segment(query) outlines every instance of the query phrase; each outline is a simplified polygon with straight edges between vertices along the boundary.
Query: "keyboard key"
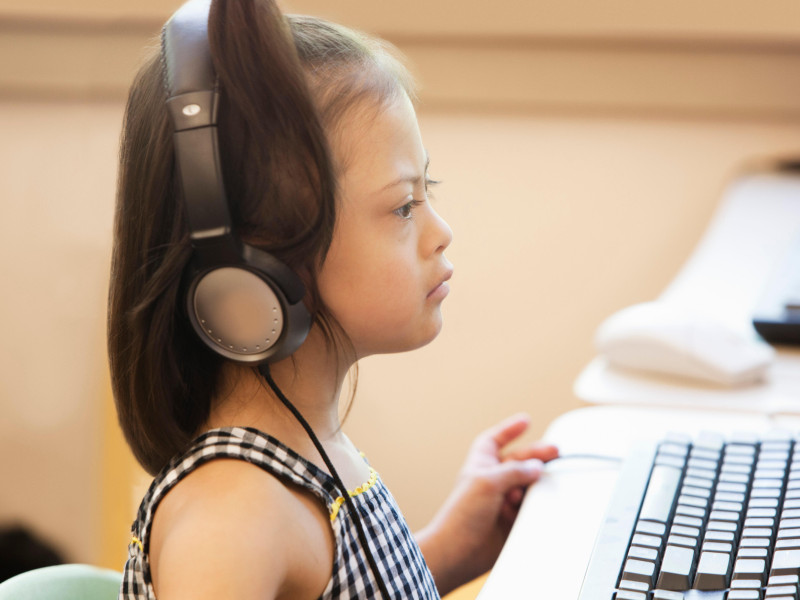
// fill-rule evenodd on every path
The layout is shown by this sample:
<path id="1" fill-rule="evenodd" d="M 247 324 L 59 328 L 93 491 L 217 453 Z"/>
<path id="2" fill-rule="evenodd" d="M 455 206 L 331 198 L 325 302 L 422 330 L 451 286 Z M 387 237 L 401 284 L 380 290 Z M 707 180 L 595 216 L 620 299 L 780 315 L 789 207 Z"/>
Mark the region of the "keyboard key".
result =
<path id="1" fill-rule="evenodd" d="M 619 583 L 619 588 L 622 589 L 641 592 L 646 593 L 650 590 L 650 586 L 646 583 L 638 581 L 633 581 L 622 578 Z"/>
<path id="2" fill-rule="evenodd" d="M 776 540 L 774 545 L 774 549 L 800 549 L 800 539 L 794 538 L 789 538 L 785 539 L 780 539 Z"/>
<path id="3" fill-rule="evenodd" d="M 656 589 L 653 594 L 653 600 L 684 600 L 684 594 L 681 592 L 670 591 L 666 590 Z"/>
<path id="4" fill-rule="evenodd" d="M 768 585 L 778 586 L 785 585 L 798 585 L 800 581 L 798 578 L 798 575 L 784 575 L 780 576 L 771 576 L 768 580 Z"/>
<path id="5" fill-rule="evenodd" d="M 737 483 L 745 485 L 750 482 L 749 475 L 745 474 L 728 472 L 722 472 L 719 476 L 719 481 L 729 483 Z M 770 480 L 760 480 L 763 481 L 772 481 Z"/>
<path id="6" fill-rule="evenodd" d="M 679 504 L 676 508 L 676 514 L 687 516 L 696 517 L 701 519 L 706 517 L 706 510 L 702 508 L 693 506 L 688 506 L 683 504 Z"/>
<path id="7" fill-rule="evenodd" d="M 668 545 L 664 553 L 660 571 L 657 582 L 657 587 L 661 589 L 677 591 L 690 589 L 691 585 L 690 578 L 694 560 L 695 552 L 693 549 L 680 546 Z"/>
<path id="8" fill-rule="evenodd" d="M 753 489 L 762 489 L 767 488 L 776 489 L 781 490 L 779 489 L 783 487 L 783 483 L 782 479 L 765 478 L 761 478 L 755 477 L 751 484 Z"/>
<path id="9" fill-rule="evenodd" d="M 630 580 L 644 582 L 651 586 L 652 586 L 655 573 L 655 565 L 653 562 L 635 559 L 627 559 L 623 571 L 623 577 Z"/>
<path id="10" fill-rule="evenodd" d="M 740 548 L 768 548 L 770 545 L 770 540 L 763 538 L 742 538 L 740 541 Z"/>
<path id="11" fill-rule="evenodd" d="M 658 551 L 653 548 L 648 548 L 637 546 L 631 546 L 628 551 L 628 558 L 640 559 L 650 561 L 655 563 L 658 558 Z"/>
<path id="12" fill-rule="evenodd" d="M 700 534 L 700 529 L 697 527 L 690 527 L 674 524 L 670 530 L 670 535 L 677 535 L 689 537 L 693 537 L 697 538 Z"/>
<path id="13" fill-rule="evenodd" d="M 737 558 L 734 565 L 733 576 L 734 580 L 740 579 L 757 580 L 762 584 L 766 583 L 767 569 L 766 559 L 751 559 Z"/>
<path id="14" fill-rule="evenodd" d="M 735 589 L 728 592 L 727 600 L 762 600 L 761 593 L 757 590 Z"/>
<path id="15" fill-rule="evenodd" d="M 730 462 L 726 460 L 721 469 L 721 472 L 726 473 L 734 473 L 743 474 L 749 476 L 752 470 L 752 466 L 748 464 L 741 464 L 734 462 Z"/>
<path id="16" fill-rule="evenodd" d="M 787 462 L 785 457 L 778 459 L 774 459 L 770 460 L 769 458 L 760 457 L 756 467 L 759 469 L 773 469 L 781 472 L 780 477 L 783 477 L 785 473 L 787 465 Z"/>
<path id="17" fill-rule="evenodd" d="M 668 454 L 682 457 L 686 457 L 688 450 L 688 446 L 684 444 L 679 444 L 670 442 L 666 442 L 659 445 L 658 450 L 658 454 Z"/>
<path id="18" fill-rule="evenodd" d="M 716 521 L 720 521 L 736 523 L 741 519 L 741 513 L 734 512 L 728 511 L 716 511 L 712 510 L 710 514 L 709 518 Z"/>
<path id="19" fill-rule="evenodd" d="M 659 536 L 655 536 L 640 534 L 635 534 L 632 539 L 631 545 L 646 547 L 651 548 L 660 549 L 662 544 L 662 540 Z"/>
<path id="20" fill-rule="evenodd" d="M 690 477 L 692 476 L 686 476 L 684 479 L 684 485 L 689 486 L 710 489 L 713 487 L 713 479 Z M 744 485 L 742 490 L 744 492 Z"/>
<path id="21" fill-rule="evenodd" d="M 734 549 L 733 544 L 729 543 L 719 542 L 715 542 L 705 541 L 702 546 L 702 550 L 705 550 L 713 552 L 719 552 L 732 553 Z"/>
<path id="22" fill-rule="evenodd" d="M 716 488 L 716 492 L 727 492 L 740 493 L 744 494 L 748 492 L 748 485 L 745 483 L 721 482 L 718 482 Z"/>
<path id="23" fill-rule="evenodd" d="M 743 454 L 729 453 L 725 455 L 723 464 L 734 464 L 752 466 L 754 462 L 754 456 L 751 454 Z"/>
<path id="24" fill-rule="evenodd" d="M 778 508 L 779 500 L 776 498 L 751 498 L 748 504 L 748 508 Z M 798 502 L 798 506 L 800 509 L 800 501 L 795 501 Z M 786 504 L 783 505 L 786 507 Z"/>
<path id="25" fill-rule="evenodd" d="M 694 506 L 706 509 L 708 505 L 708 499 L 695 496 L 684 495 L 680 495 L 678 501 L 682 505 Z M 741 510 L 741 505 L 738 509 Z"/>
<path id="26" fill-rule="evenodd" d="M 663 523 L 659 523 L 650 521 L 645 521 L 639 520 L 636 525 L 635 530 L 638 533 L 660 536 L 663 536 L 666 532 L 666 527 Z"/>
<path id="27" fill-rule="evenodd" d="M 771 538 L 772 532 L 770 528 L 745 527 L 742 531 L 742 537 L 754 537 Z"/>
<path id="28" fill-rule="evenodd" d="M 755 477 L 757 477 L 760 479 L 773 479 L 776 481 L 778 481 L 780 486 L 783 487 L 783 477 L 785 474 L 784 472 L 777 469 L 756 469 Z"/>
<path id="29" fill-rule="evenodd" d="M 775 429 L 765 433 L 761 442 L 762 454 L 774 451 L 782 451 L 780 452 L 788 454 L 791 447 L 792 434 L 788 431 Z"/>
<path id="30" fill-rule="evenodd" d="M 712 491 L 708 488 L 698 487 L 688 485 L 684 485 L 681 490 L 681 495 L 694 496 L 709 499 Z M 735 496 L 742 496 L 743 499 L 743 494 Z M 719 495 L 716 496 L 719 498 Z"/>
<path id="31" fill-rule="evenodd" d="M 752 518 L 746 518 L 744 523 L 744 527 L 764 527 L 774 529 L 775 525 L 775 518 Z"/>
<path id="32" fill-rule="evenodd" d="M 647 594 L 628 590 L 620 590 L 615 594 L 614 599 L 617 600 L 647 600 Z"/>
<path id="33" fill-rule="evenodd" d="M 739 502 L 735 502 L 721 501 L 716 498 L 712 505 L 712 510 L 729 511 L 733 511 L 738 513 L 742 512 L 744 508 L 743 503 Z"/>
<path id="34" fill-rule="evenodd" d="M 752 548 L 740 547 L 737 552 L 737 557 L 742 558 L 762 558 L 766 559 L 768 556 L 768 550 L 766 547 Z"/>
<path id="35" fill-rule="evenodd" d="M 727 587 L 727 577 L 730 564 L 730 555 L 725 553 L 702 551 L 697 567 L 697 571 L 693 587 L 699 590 L 721 590 Z"/>
<path id="36" fill-rule="evenodd" d="M 703 527 L 703 520 L 700 518 L 683 515 L 678 515 L 676 514 L 673 519 L 673 524 L 699 528 Z"/>
<path id="37" fill-rule="evenodd" d="M 711 460 L 718 462 L 720 457 L 719 451 L 715 450 L 706 449 L 706 448 L 693 447 L 690 454 L 691 457 L 704 459 Z"/>
<path id="38" fill-rule="evenodd" d="M 706 525 L 707 530 L 718 531 L 723 531 L 730 532 L 734 533 L 738 531 L 738 523 L 730 521 L 710 520 Z"/>
<path id="39" fill-rule="evenodd" d="M 729 442 L 725 447 L 725 453 L 734 453 L 755 454 L 755 446 L 759 440 L 760 437 L 750 432 L 735 432 L 729 437 Z"/>
<path id="40" fill-rule="evenodd" d="M 709 591 L 690 590 L 684 593 L 684 600 L 725 600 L 725 590 Z"/>
<path id="41" fill-rule="evenodd" d="M 797 600 L 796 590 L 791 586 L 767 586 L 765 593 L 765 600 Z"/>
<path id="42" fill-rule="evenodd" d="M 779 528 L 777 535 L 777 539 L 788 538 L 800 538 L 800 528 Z"/>
<path id="43" fill-rule="evenodd" d="M 639 519 L 651 520 L 666 523 L 669 517 L 679 485 L 682 471 L 671 467 L 662 465 L 655 465 L 652 470 L 651 476 L 639 515 Z"/>
<path id="44" fill-rule="evenodd" d="M 688 548 L 696 548 L 698 544 L 698 539 L 694 537 L 690 537 L 675 535 L 670 535 L 667 541 L 668 545 L 680 546 Z"/>
<path id="45" fill-rule="evenodd" d="M 749 580 L 739 579 L 737 580 L 732 580 L 730 584 L 731 589 L 754 589 L 759 590 L 763 587 L 759 580 Z"/>
<path id="46" fill-rule="evenodd" d="M 707 469 L 715 472 L 718 466 L 718 462 L 714 460 L 702 459 L 703 458 L 690 457 L 687 463 L 687 466 L 693 468 Z"/>
<path id="47" fill-rule="evenodd" d="M 800 550 L 777 550 L 774 552 L 770 574 L 771 576 L 786 575 L 796 575 L 800 574 Z"/>
<path id="48" fill-rule="evenodd" d="M 717 479 L 717 472 L 714 470 L 692 467 L 686 469 L 686 475 L 690 477 L 695 477 L 701 479 L 706 479 L 712 481 Z"/>
<path id="49" fill-rule="evenodd" d="M 685 459 L 671 455 L 666 454 L 658 454 L 655 459 L 654 464 L 659 465 L 670 466 L 682 470 L 685 463 Z"/>
<path id="50" fill-rule="evenodd" d="M 725 531 L 709 530 L 705 532 L 704 541 L 734 542 L 734 536 L 733 532 Z"/>

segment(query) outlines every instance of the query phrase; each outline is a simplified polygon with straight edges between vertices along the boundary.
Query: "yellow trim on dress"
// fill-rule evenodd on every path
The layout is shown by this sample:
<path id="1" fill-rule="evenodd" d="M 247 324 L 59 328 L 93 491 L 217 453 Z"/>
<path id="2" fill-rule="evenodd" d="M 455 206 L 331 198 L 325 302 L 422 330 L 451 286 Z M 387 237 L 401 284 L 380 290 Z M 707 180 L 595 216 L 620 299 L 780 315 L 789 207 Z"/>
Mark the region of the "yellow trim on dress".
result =
<path id="1" fill-rule="evenodd" d="M 371 467 L 369 467 L 370 475 L 369 480 L 365 483 L 351 491 L 347 490 L 350 497 L 354 497 L 365 492 L 374 486 L 377 481 L 378 473 Z M 344 496 L 339 496 L 330 504 L 330 519 L 332 523 L 335 520 L 342 505 L 345 501 Z"/>
<path id="2" fill-rule="evenodd" d="M 132 536 L 129 546 L 135 544 L 139 547 L 140 551 L 144 552 L 143 551 L 143 545 L 141 541 L 138 537 L 134 536 Z"/>

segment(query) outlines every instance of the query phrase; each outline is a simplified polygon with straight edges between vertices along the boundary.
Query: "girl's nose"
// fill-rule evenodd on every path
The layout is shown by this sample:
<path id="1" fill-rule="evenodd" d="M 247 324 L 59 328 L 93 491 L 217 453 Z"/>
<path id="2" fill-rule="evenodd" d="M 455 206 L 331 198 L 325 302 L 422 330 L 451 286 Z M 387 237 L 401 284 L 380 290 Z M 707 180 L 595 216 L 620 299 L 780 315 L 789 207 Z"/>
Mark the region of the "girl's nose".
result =
<path id="1" fill-rule="evenodd" d="M 431 236 L 434 241 L 434 252 L 442 252 L 449 246 L 453 239 L 453 234 L 452 230 L 446 221 L 431 207 L 431 225 L 430 225 L 432 232 Z"/>

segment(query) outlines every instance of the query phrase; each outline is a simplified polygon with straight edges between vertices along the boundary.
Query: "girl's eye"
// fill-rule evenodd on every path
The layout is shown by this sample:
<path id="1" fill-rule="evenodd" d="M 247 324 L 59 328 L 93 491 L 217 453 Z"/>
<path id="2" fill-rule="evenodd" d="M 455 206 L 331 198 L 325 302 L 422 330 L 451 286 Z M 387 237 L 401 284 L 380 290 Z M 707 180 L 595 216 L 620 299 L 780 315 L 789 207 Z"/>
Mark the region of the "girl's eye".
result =
<path id="1" fill-rule="evenodd" d="M 411 201 L 393 211 L 396 215 L 403 219 L 407 220 L 412 218 L 414 208 L 422 203 L 422 201 L 416 200 L 411 200 Z"/>

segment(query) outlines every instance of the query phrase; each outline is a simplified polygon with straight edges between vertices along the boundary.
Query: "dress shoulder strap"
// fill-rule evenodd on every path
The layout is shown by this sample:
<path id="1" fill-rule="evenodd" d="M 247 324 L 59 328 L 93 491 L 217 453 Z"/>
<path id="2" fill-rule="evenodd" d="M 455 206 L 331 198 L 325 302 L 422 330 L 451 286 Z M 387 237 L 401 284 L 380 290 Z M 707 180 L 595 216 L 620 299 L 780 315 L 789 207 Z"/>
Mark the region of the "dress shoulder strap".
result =
<path id="1" fill-rule="evenodd" d="M 240 427 L 229 427 L 210 430 L 196 439 L 188 450 L 171 461 L 154 479 L 142 501 L 132 530 L 133 540 L 145 554 L 149 549 L 149 535 L 153 516 L 158 505 L 165 495 L 185 477 L 202 465 L 215 459 L 224 458 L 243 460 L 261 468 L 282 481 L 305 489 L 317 497 L 332 511 L 338 494 L 332 479 L 325 472 L 271 436 L 256 429 Z"/>

